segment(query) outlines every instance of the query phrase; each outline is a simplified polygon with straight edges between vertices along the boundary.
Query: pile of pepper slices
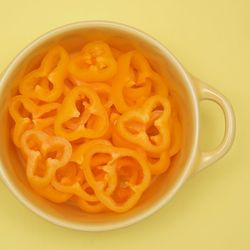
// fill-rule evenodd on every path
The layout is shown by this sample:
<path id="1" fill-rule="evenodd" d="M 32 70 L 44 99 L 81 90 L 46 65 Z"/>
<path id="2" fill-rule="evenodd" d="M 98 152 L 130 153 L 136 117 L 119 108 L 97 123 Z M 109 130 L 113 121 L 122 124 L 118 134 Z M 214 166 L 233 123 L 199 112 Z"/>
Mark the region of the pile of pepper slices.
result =
<path id="1" fill-rule="evenodd" d="M 129 210 L 137 203 L 144 192 L 150 185 L 152 177 L 164 173 L 168 168 L 172 157 L 181 149 L 181 126 L 178 116 L 178 112 L 174 101 L 163 78 L 152 68 L 146 58 L 136 50 L 123 52 L 102 41 L 94 41 L 86 44 L 80 51 L 69 53 L 60 45 L 51 48 L 43 58 L 40 65 L 24 76 L 18 86 L 18 93 L 11 100 L 9 106 L 9 112 L 14 121 L 12 129 L 12 139 L 20 154 L 24 160 L 27 179 L 33 190 L 43 197 L 55 203 L 62 203 L 66 202 L 77 206 L 86 212 L 97 213 L 109 210 L 120 213 Z"/>

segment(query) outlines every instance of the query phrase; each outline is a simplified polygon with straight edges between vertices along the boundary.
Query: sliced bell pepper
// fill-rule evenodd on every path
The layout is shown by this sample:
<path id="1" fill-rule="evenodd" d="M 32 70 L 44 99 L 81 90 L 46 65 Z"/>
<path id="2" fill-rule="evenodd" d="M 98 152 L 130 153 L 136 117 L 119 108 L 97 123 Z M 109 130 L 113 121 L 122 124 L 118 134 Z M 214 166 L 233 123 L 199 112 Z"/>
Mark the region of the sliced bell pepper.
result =
<path id="1" fill-rule="evenodd" d="M 63 203 L 70 199 L 72 196 L 72 194 L 64 193 L 57 190 L 51 185 L 49 185 L 43 188 L 39 188 L 36 186 L 32 186 L 32 183 L 31 185 L 33 189 L 36 193 L 50 201 L 51 201 L 55 203 Z"/>
<path id="2" fill-rule="evenodd" d="M 112 54 L 113 56 L 116 60 L 122 55 L 122 51 L 114 47 L 110 47 L 111 49 Z"/>
<path id="3" fill-rule="evenodd" d="M 100 41 L 95 41 L 86 44 L 83 48 L 81 52 L 77 53 L 71 57 L 69 65 L 69 71 L 70 75 L 80 80 L 91 82 L 103 81 L 111 79 L 115 74 L 117 69 L 117 65 L 116 61 L 113 56 L 109 45 L 104 42 Z"/>
<path id="4" fill-rule="evenodd" d="M 20 144 L 21 137 L 22 135 L 25 131 L 33 128 L 33 125 L 29 118 L 24 118 L 20 120 L 14 125 L 14 127 L 12 131 L 12 139 L 16 147 L 20 148 L 21 147 Z"/>
<path id="5" fill-rule="evenodd" d="M 105 83 L 90 83 L 92 84 L 87 84 L 94 90 L 95 90 L 100 99 L 103 106 L 108 110 L 113 104 L 113 102 L 111 96 L 111 86 Z"/>
<path id="6" fill-rule="evenodd" d="M 117 109 L 121 114 L 131 109 L 139 106 L 144 103 L 147 98 L 151 95 L 161 95 L 167 97 L 168 95 L 168 87 L 159 74 L 153 71 L 145 57 L 136 51 L 131 51 L 122 55 L 118 59 L 118 68 L 117 73 L 112 80 L 112 96 L 115 105 Z"/>
<path id="7" fill-rule="evenodd" d="M 67 79 L 66 82 L 67 84 L 65 88 L 65 96 L 76 86 L 87 86 L 91 88 L 96 92 L 99 97 L 101 101 L 101 102 L 106 109 L 109 109 L 113 104 L 113 102 L 111 96 L 111 87 L 109 84 L 102 82 L 97 82 L 87 83 L 83 81 L 75 79 L 76 78 L 70 77 L 70 79 Z"/>
<path id="8" fill-rule="evenodd" d="M 149 155 L 146 156 L 149 162 L 150 162 L 150 166 L 151 174 L 154 175 L 159 175 L 165 172 L 166 172 L 169 167 L 171 162 L 171 158 L 179 152 L 181 147 L 181 131 L 182 131 L 180 122 L 179 121 L 175 112 L 171 117 L 170 120 L 170 132 L 171 130 L 170 144 L 169 149 L 163 152 L 157 157 L 153 157 Z"/>
<path id="9" fill-rule="evenodd" d="M 69 79 L 68 77 L 66 80 L 65 78 L 64 84 L 63 95 L 60 99 L 59 97 L 58 103 L 59 101 L 60 103 L 64 100 L 65 96 L 67 96 L 70 91 L 76 86 L 74 83 L 74 82 L 71 78 Z"/>
<path id="10" fill-rule="evenodd" d="M 54 188 L 59 191 L 64 193 L 73 194 L 79 197 L 87 202 L 97 202 L 98 200 L 95 195 L 95 193 L 91 194 L 86 191 L 90 188 L 88 184 L 85 179 L 83 172 L 79 165 L 72 161 L 62 167 L 57 169 L 53 179 L 52 179 L 51 183 Z"/>
<path id="11" fill-rule="evenodd" d="M 60 105 L 59 103 L 51 103 L 39 105 L 34 102 L 29 98 L 22 95 L 17 95 L 11 99 L 9 107 L 9 112 L 11 116 L 15 122 L 13 133 L 13 140 L 16 146 L 20 148 L 20 137 L 23 133 L 26 130 L 34 128 L 36 129 L 43 130 L 47 128 L 52 125 L 55 119 L 55 116 Z"/>
<path id="12" fill-rule="evenodd" d="M 58 45 L 53 47 L 44 58 L 41 64 L 40 68 L 34 70 L 27 74 L 22 80 L 19 85 L 19 89 L 20 93 L 28 97 L 33 99 L 37 99 L 46 102 L 54 102 L 60 97 L 63 92 L 64 86 L 64 81 L 68 73 L 67 68 L 69 60 L 69 56 L 65 49 Z"/>
<path id="13" fill-rule="evenodd" d="M 121 115 L 117 121 L 116 126 L 116 130 L 122 138 L 131 143 L 136 144 L 144 149 L 147 153 L 158 154 L 162 152 L 168 148 L 170 143 L 169 118 L 171 113 L 169 100 L 159 95 L 156 95 L 149 98 L 144 104 L 141 108 L 131 110 Z"/>
<path id="14" fill-rule="evenodd" d="M 73 83 L 78 86 L 85 86 L 89 87 L 95 91 L 99 97 L 104 107 L 108 110 L 113 104 L 113 102 L 111 96 L 111 87 L 109 84 L 102 82 L 84 83 L 86 82 L 79 81 L 75 79 L 72 79 Z"/>
<path id="15" fill-rule="evenodd" d="M 100 100 L 97 94 L 90 87 L 86 86 L 79 86 L 74 88 L 73 88 L 65 98 L 59 110 L 55 120 L 55 124 L 54 128 L 56 134 L 65 138 L 71 141 L 76 140 L 80 138 L 97 138 L 105 134 L 109 126 L 109 122 L 107 113 Z"/>
<path id="16" fill-rule="evenodd" d="M 149 65 L 147 61 L 141 54 L 136 51 L 132 51 L 121 55 L 118 59 L 118 66 L 117 73 L 112 80 L 112 98 L 114 102 L 116 108 L 120 113 L 124 113 L 124 112 L 129 110 L 137 105 L 138 106 L 141 102 L 142 97 L 144 101 L 146 97 L 147 98 L 150 92 L 151 85 L 149 81 L 145 81 L 151 75 L 151 70 Z M 128 97 L 133 98 L 134 104 L 130 106 L 124 95 Z M 135 76 L 135 71 L 137 72 Z"/>
<path id="17" fill-rule="evenodd" d="M 47 187 L 50 183 L 57 169 L 67 164 L 71 157 L 72 151 L 71 145 L 68 141 L 61 137 L 49 136 L 45 133 L 39 130 L 28 130 L 24 132 L 21 138 L 21 148 L 23 152 L 27 159 L 26 170 L 26 175 L 28 180 L 32 187 L 43 188 Z"/>
<path id="18" fill-rule="evenodd" d="M 82 165 L 83 164 L 85 151 L 89 148 L 94 147 L 97 145 L 102 144 L 106 144 L 110 146 L 113 145 L 107 140 L 97 139 L 95 140 L 91 140 L 82 144 L 75 148 L 72 154 L 71 161 L 77 163 L 78 165 Z"/>
<path id="19" fill-rule="evenodd" d="M 109 127 L 105 134 L 101 137 L 99 138 L 102 139 L 109 140 L 110 138 L 110 141 L 114 132 L 116 120 L 117 120 L 119 116 L 120 115 L 115 112 L 112 112 L 112 108 L 111 107 L 108 111 L 109 115 Z"/>
<path id="20" fill-rule="evenodd" d="M 107 186 L 107 192 L 112 192 L 115 188 L 117 181 L 116 175 L 113 175 L 109 180 L 105 179 L 105 173 L 99 169 L 98 168 L 101 163 L 101 165 L 107 162 L 110 158 L 107 154 L 100 154 L 94 158 L 91 163 L 97 177 L 98 179 L 103 181 L 103 185 Z M 84 143 L 76 148 L 75 149 L 72 155 L 72 161 L 78 164 L 83 165 L 84 158 L 85 152 L 88 148 L 93 147 L 100 144 L 104 144 L 110 146 L 112 145 L 109 141 L 101 139 L 97 139 L 99 140 L 92 140 Z"/>
<path id="21" fill-rule="evenodd" d="M 57 109 L 61 105 L 58 103 L 51 103 L 38 105 L 33 101 L 27 97 L 22 95 L 18 95 L 14 97 L 13 97 L 10 102 L 9 109 L 10 114 L 14 120 L 16 122 L 24 118 L 28 118 L 32 120 L 35 120 L 41 118 L 41 119 L 45 119 L 49 116 L 50 118 L 52 112 L 53 112 L 55 117 Z"/>
<path id="22" fill-rule="evenodd" d="M 169 123 L 170 135 L 170 144 L 168 149 L 157 156 L 153 156 L 153 157 L 147 154 L 145 155 L 150 163 L 150 168 L 152 176 L 153 175 L 159 175 L 165 172 L 166 172 L 169 167 L 171 162 L 171 158 L 179 152 L 181 147 L 182 135 L 182 131 L 181 124 L 178 117 L 178 113 L 176 109 L 177 105 L 172 103 L 174 102 L 173 101 L 171 97 L 170 99 L 171 103 L 171 108 L 172 110 Z"/>
<path id="23" fill-rule="evenodd" d="M 125 212 L 135 205 L 143 193 L 149 185 L 151 180 L 151 176 L 149 167 L 143 156 L 138 152 L 128 149 L 114 147 L 105 142 L 98 143 L 86 148 L 84 152 L 83 162 L 82 166 L 86 179 L 95 192 L 99 200 L 107 207 L 111 210 L 117 212 Z M 96 166 L 93 166 L 93 160 L 99 155 L 105 155 L 106 159 L 102 162 Z M 127 172 L 126 167 L 130 171 L 133 169 L 130 175 L 135 178 L 127 178 L 124 177 L 124 171 Z M 121 200 L 121 192 L 127 196 Z M 131 165 L 126 159 L 134 162 L 132 166 Z M 134 169 L 138 172 L 136 176 L 133 172 Z M 101 174 L 104 175 L 98 178 Z M 124 167 L 123 171 L 120 170 Z M 117 195 L 117 191 L 120 195 Z M 120 174 L 121 171 L 123 174 Z"/>
<path id="24" fill-rule="evenodd" d="M 77 196 L 73 196 L 71 199 L 74 205 L 78 206 L 79 208 L 85 212 L 91 213 L 96 214 L 94 213 L 99 213 L 104 211 L 108 209 L 99 201 L 95 202 L 89 202 Z"/>
<path id="25" fill-rule="evenodd" d="M 150 75 L 149 79 L 151 82 L 151 87 L 152 85 L 151 91 L 151 95 L 160 95 L 164 97 L 168 97 L 169 93 L 168 87 L 166 81 L 164 81 L 162 77 L 157 73 L 153 71 L 152 71 Z"/>
<path id="26" fill-rule="evenodd" d="M 149 96 L 151 92 L 151 86 L 152 84 L 150 80 L 146 79 L 142 86 L 138 86 L 124 87 L 123 94 L 124 92 L 124 98 L 125 98 L 127 103 L 131 106 L 137 106 L 144 103 L 145 101 Z"/>
<path id="27" fill-rule="evenodd" d="M 114 146 L 119 147 L 127 148 L 135 150 L 140 152 L 141 151 L 141 147 L 139 145 L 129 141 L 125 139 L 121 136 L 117 130 L 116 126 L 115 124 L 112 132 L 112 136 L 111 140 Z"/>
<path id="28" fill-rule="evenodd" d="M 145 156 L 149 162 L 151 173 L 153 175 L 159 175 L 165 172 L 166 172 L 170 165 L 170 159 L 169 152 L 167 151 L 165 151 L 161 153 L 160 154 L 158 157 L 154 157 L 147 155 Z"/>

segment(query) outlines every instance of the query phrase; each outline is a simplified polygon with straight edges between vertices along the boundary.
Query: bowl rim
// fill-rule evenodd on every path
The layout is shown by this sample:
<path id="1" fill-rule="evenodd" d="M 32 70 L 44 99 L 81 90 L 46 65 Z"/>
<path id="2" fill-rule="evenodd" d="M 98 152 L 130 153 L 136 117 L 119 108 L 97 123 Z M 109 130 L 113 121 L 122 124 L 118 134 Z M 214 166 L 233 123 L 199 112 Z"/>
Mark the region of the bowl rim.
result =
<path id="1" fill-rule="evenodd" d="M 103 225 L 81 224 L 66 221 L 55 217 L 47 213 L 29 201 L 20 191 L 15 188 L 4 169 L 2 159 L 0 159 L 0 176 L 5 184 L 14 196 L 25 206 L 37 215 L 54 224 L 67 228 L 82 231 L 96 232 L 103 231 L 107 231 L 122 228 L 138 222 L 153 214 L 162 207 L 174 196 L 177 191 L 183 184 L 192 171 L 195 162 L 197 158 L 199 131 L 199 111 L 198 98 L 190 76 L 179 61 L 175 57 L 164 45 L 150 35 L 140 30 L 129 25 L 111 21 L 97 20 L 90 20 L 88 21 L 83 21 L 70 23 L 53 29 L 45 33 L 34 40 L 26 46 L 15 56 L 1 76 L 0 93 L 2 93 L 6 81 L 12 73 L 17 65 L 33 50 L 44 43 L 49 38 L 78 29 L 93 28 L 115 28 L 130 33 L 136 34 L 136 36 L 144 40 L 146 40 L 155 47 L 159 48 L 175 67 L 178 73 L 186 84 L 192 99 L 193 110 L 195 119 L 194 122 L 194 141 L 192 150 L 183 172 L 182 173 L 169 194 L 162 197 L 152 206 L 140 214 L 122 221 L 113 223 L 107 223 Z"/>

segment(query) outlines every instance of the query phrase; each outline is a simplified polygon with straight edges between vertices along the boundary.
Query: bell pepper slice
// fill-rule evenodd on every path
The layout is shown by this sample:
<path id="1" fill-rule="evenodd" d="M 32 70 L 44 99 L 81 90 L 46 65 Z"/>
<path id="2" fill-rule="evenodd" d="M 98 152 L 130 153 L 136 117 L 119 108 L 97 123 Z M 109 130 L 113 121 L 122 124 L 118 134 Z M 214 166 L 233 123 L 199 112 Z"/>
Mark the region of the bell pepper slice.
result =
<path id="1" fill-rule="evenodd" d="M 169 96 L 169 92 L 167 84 L 167 82 L 163 80 L 163 78 L 157 73 L 153 71 L 152 71 L 150 75 L 149 79 L 151 82 L 151 87 L 152 85 L 151 91 L 151 95 L 160 95 L 164 97 L 168 97 Z"/>
<path id="2" fill-rule="evenodd" d="M 75 148 L 72 154 L 71 161 L 77 163 L 78 165 L 82 165 L 83 164 L 85 151 L 89 148 L 94 147 L 97 145 L 101 144 L 105 144 L 109 146 L 113 145 L 107 140 L 99 139 L 95 139 L 97 140 L 91 140 L 82 144 Z"/>
<path id="3" fill-rule="evenodd" d="M 170 99 L 171 103 L 171 108 L 172 110 L 169 123 L 170 135 L 170 144 L 168 149 L 158 155 L 154 156 L 147 154 L 145 154 L 145 155 L 150 163 L 150 168 L 152 176 L 153 175 L 159 175 L 167 171 L 170 166 L 171 162 L 171 158 L 177 154 L 180 150 L 181 149 L 182 137 L 182 131 L 181 124 L 178 117 L 178 113 L 176 109 L 176 105 L 177 104 L 173 105 L 172 101 L 174 100 Z"/>
<path id="4" fill-rule="evenodd" d="M 116 120 L 118 119 L 119 115 L 120 114 L 116 114 L 118 113 L 112 111 L 112 109 L 111 107 L 108 111 L 109 115 L 109 127 L 105 134 L 101 137 L 100 138 L 100 139 L 111 140 L 112 136 L 114 132 Z"/>
<path id="5" fill-rule="evenodd" d="M 124 98 L 125 98 L 127 103 L 131 106 L 134 105 L 134 106 L 138 105 L 143 104 L 151 92 L 151 86 L 152 84 L 150 80 L 146 79 L 144 83 L 140 86 L 124 87 L 123 94 L 124 92 Z"/>
<path id="6" fill-rule="evenodd" d="M 99 169 L 99 165 L 102 165 L 108 161 L 109 161 L 110 157 L 106 154 L 99 154 L 99 155 L 93 158 L 91 163 L 96 175 L 99 180 L 103 182 L 103 183 L 107 188 L 107 193 L 108 193 L 112 192 L 115 188 L 117 181 L 116 175 L 114 175 L 110 178 L 108 180 L 105 176 L 105 173 Z M 101 139 L 97 139 L 99 140 L 93 140 L 86 142 L 82 144 L 76 148 L 75 149 L 72 155 L 72 161 L 78 164 L 82 165 L 84 160 L 85 151 L 89 148 L 91 147 L 95 147 L 96 145 L 103 144 L 111 146 L 112 145 L 109 141 Z"/>
<path id="7" fill-rule="evenodd" d="M 78 206 L 79 208 L 85 212 L 94 214 L 96 213 L 100 213 L 108 209 L 99 201 L 95 202 L 89 202 L 77 196 L 73 196 L 71 199 L 74 205 Z"/>
<path id="8" fill-rule="evenodd" d="M 125 212 L 135 205 L 151 182 L 151 176 L 149 167 L 142 154 L 132 150 L 123 148 L 118 148 L 111 146 L 104 142 L 87 147 L 84 153 L 83 162 L 82 166 L 86 179 L 95 192 L 99 200 L 107 207 L 111 210 L 117 212 Z M 128 165 L 128 169 L 132 169 L 136 167 L 136 171 L 138 172 L 137 177 L 124 179 L 124 174 L 120 174 L 122 167 L 127 167 L 127 159 L 134 162 L 132 167 Z M 97 166 L 100 172 L 104 173 L 104 178 L 98 178 L 98 175 L 95 170 L 96 169 L 93 165 L 93 159 L 99 155 L 110 156 L 101 164 Z M 106 185 L 106 181 L 110 181 L 112 185 Z M 132 176 L 136 176 L 135 175 L 132 170 Z M 124 196 L 120 193 L 127 193 Z M 113 183 L 115 181 L 115 188 L 113 184 Z M 123 196 L 121 201 L 121 196 Z"/>
<path id="9" fill-rule="evenodd" d="M 20 142 L 22 134 L 27 130 L 32 129 L 33 127 L 33 125 L 29 118 L 25 118 L 21 120 L 20 120 L 15 124 L 13 129 L 12 132 L 12 139 L 16 147 L 20 148 L 21 147 Z"/>
<path id="10" fill-rule="evenodd" d="M 149 98 L 144 104 L 141 108 L 135 109 L 127 112 L 121 115 L 117 121 L 116 125 L 116 129 L 120 136 L 127 141 L 133 144 L 135 144 L 143 148 L 147 152 L 154 154 L 158 154 L 162 152 L 168 148 L 170 143 L 169 119 L 171 112 L 171 107 L 169 101 L 164 97 L 156 95 Z"/>
<path id="11" fill-rule="evenodd" d="M 82 170 L 79 166 L 79 165 L 72 161 L 69 162 L 69 163 L 62 167 L 57 169 L 53 179 L 52 179 L 51 183 L 54 188 L 59 191 L 64 193 L 73 194 L 79 197 L 87 202 L 97 202 L 98 200 L 95 195 L 94 193 L 90 193 L 87 191 L 91 188 L 90 187 L 86 181 Z"/>
<path id="12" fill-rule="evenodd" d="M 113 56 L 109 45 L 104 42 L 100 41 L 95 41 L 86 44 L 83 48 L 81 52 L 76 54 L 71 57 L 69 65 L 69 71 L 70 75 L 80 80 L 90 82 L 105 81 L 111 79 L 115 75 L 117 68 L 117 63 Z"/>
<path id="13" fill-rule="evenodd" d="M 56 113 L 57 110 L 60 105 L 59 103 L 51 103 L 38 105 L 33 101 L 27 97 L 22 95 L 17 95 L 11 99 L 9 107 L 9 112 L 15 122 L 19 121 L 20 119 L 27 118 L 34 120 L 41 118 L 42 120 L 42 118 L 46 119 L 49 115 L 50 118 L 52 112 L 54 111 L 54 115 L 55 117 Z"/>
<path id="14" fill-rule="evenodd" d="M 139 52 L 135 51 L 131 51 L 122 55 L 118 59 L 118 66 L 117 73 L 112 80 L 112 98 L 114 102 L 116 109 L 121 113 L 127 111 L 135 106 L 140 104 L 141 98 L 146 99 L 150 92 L 150 86 L 149 82 L 145 80 L 150 76 L 151 72 L 150 66 L 147 61 Z M 138 97 L 134 100 L 135 104 L 130 106 L 124 95 L 132 97 Z M 133 94 L 129 95 L 130 88 L 132 93 Z M 136 76 L 134 75 L 137 71 Z"/>
<path id="15" fill-rule="evenodd" d="M 113 104 L 113 102 L 111 96 L 111 86 L 105 83 L 92 83 L 88 85 L 94 90 L 95 90 L 103 106 L 108 110 Z"/>
<path id="16" fill-rule="evenodd" d="M 120 50 L 114 47 L 110 47 L 111 49 L 112 54 L 115 59 L 118 60 L 118 59 L 122 54 L 123 52 Z"/>
<path id="17" fill-rule="evenodd" d="M 121 114 L 131 109 L 142 105 L 145 101 L 150 95 L 161 95 L 167 97 L 168 95 L 168 87 L 159 74 L 153 71 L 145 57 L 137 51 L 131 51 L 122 55 L 118 59 L 118 66 L 117 73 L 112 80 L 112 98 L 117 109 Z"/>
<path id="18" fill-rule="evenodd" d="M 39 68 L 32 71 L 26 75 L 24 77 L 21 81 L 19 85 L 19 89 L 20 93 L 28 97 L 33 99 L 37 99 L 46 102 L 54 102 L 60 97 L 63 92 L 64 86 L 64 81 L 68 73 L 67 68 L 69 60 L 69 56 L 65 49 L 58 45 L 49 50 L 49 51 L 44 58 Z"/>
<path id="19" fill-rule="evenodd" d="M 150 166 L 150 170 L 152 175 L 159 175 L 165 172 L 166 172 L 170 165 L 170 156 L 168 151 L 165 151 L 161 153 L 160 154 L 158 157 L 153 157 L 149 155 L 145 154 L 145 158 L 146 157 L 148 161 Z"/>
<path id="20" fill-rule="evenodd" d="M 35 192 L 44 198 L 55 203 L 63 203 L 69 200 L 72 196 L 72 194 L 64 193 L 57 190 L 51 185 L 49 185 L 43 188 L 39 188 L 35 185 L 36 186 L 32 186 L 32 183 L 31 185 L 32 187 Z"/>
<path id="21" fill-rule="evenodd" d="M 57 169 L 67 164 L 72 154 L 72 148 L 70 143 L 66 139 L 59 137 L 53 136 L 49 136 L 45 133 L 39 130 L 34 129 L 25 131 L 21 138 L 21 148 L 23 152 L 27 159 L 26 170 L 26 175 L 28 180 L 32 187 L 43 188 L 47 187 L 50 183 Z"/>
<path id="22" fill-rule="evenodd" d="M 54 128 L 56 134 L 65 138 L 71 141 L 76 140 L 80 138 L 97 138 L 105 134 L 109 126 L 109 122 L 107 113 L 100 100 L 97 94 L 90 87 L 86 86 L 78 86 L 73 88 L 65 98 L 59 110 L 55 120 Z"/>
<path id="23" fill-rule="evenodd" d="M 125 139 L 121 136 L 117 130 L 116 126 L 115 124 L 112 132 L 112 136 L 111 140 L 114 146 L 119 147 L 127 148 L 135 150 L 140 152 L 141 151 L 141 147 L 137 144 L 136 144 Z"/>
<path id="24" fill-rule="evenodd" d="M 13 133 L 13 141 L 16 146 L 20 148 L 20 138 L 24 131 L 33 128 L 43 130 L 51 126 L 54 122 L 57 111 L 60 105 L 59 103 L 51 103 L 39 105 L 27 97 L 21 95 L 17 95 L 11 99 L 9 107 L 9 112 L 11 116 L 15 122 Z"/>
<path id="25" fill-rule="evenodd" d="M 73 83 L 77 86 L 87 86 L 94 90 L 97 94 L 98 95 L 100 100 L 104 107 L 108 110 L 113 104 L 113 102 L 111 96 L 111 87 L 109 84 L 101 82 L 86 83 L 75 79 L 72 79 Z"/>
<path id="26" fill-rule="evenodd" d="M 146 156 L 149 162 L 150 162 L 150 166 L 151 174 L 154 175 L 159 175 L 167 171 L 169 167 L 171 162 L 171 158 L 179 152 L 181 147 L 181 134 L 182 128 L 181 130 L 181 125 L 176 115 L 177 114 L 175 114 L 171 116 L 170 121 L 170 130 L 171 132 L 170 145 L 168 150 L 163 152 L 157 157 L 153 157 L 149 155 Z"/>
<path id="27" fill-rule="evenodd" d="M 64 100 L 65 96 L 67 96 L 70 91 L 76 86 L 74 83 L 74 81 L 70 78 L 66 78 L 64 82 L 63 95 L 60 99 L 59 97 L 58 103 L 59 101 L 60 103 Z"/>

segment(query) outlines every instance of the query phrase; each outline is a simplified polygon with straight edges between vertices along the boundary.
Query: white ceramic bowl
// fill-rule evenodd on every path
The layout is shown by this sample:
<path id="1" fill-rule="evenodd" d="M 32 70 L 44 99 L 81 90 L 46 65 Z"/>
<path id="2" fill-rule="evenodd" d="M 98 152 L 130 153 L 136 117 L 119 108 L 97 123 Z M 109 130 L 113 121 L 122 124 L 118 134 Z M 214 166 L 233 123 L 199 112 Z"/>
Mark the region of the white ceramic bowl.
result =
<path id="1" fill-rule="evenodd" d="M 3 181 L 18 200 L 31 210 L 45 219 L 60 226 L 85 231 L 104 231 L 124 227 L 144 219 L 159 209 L 171 199 L 189 176 L 221 158 L 229 149 L 233 142 L 235 131 L 235 123 L 233 111 L 229 103 L 222 94 L 190 75 L 169 51 L 160 43 L 148 35 L 134 28 L 121 24 L 103 21 L 89 21 L 70 24 L 50 31 L 30 44 L 18 54 L 3 73 L 0 82 L 0 119 L 2 123 L 0 134 L 1 141 L 0 150 L 0 174 Z M 113 43 L 135 48 L 145 54 L 155 68 L 164 76 L 168 77 L 171 90 L 176 96 L 180 107 L 184 134 L 184 138 L 182 150 L 175 159 L 169 171 L 158 178 L 142 198 L 138 205 L 128 212 L 123 214 L 108 213 L 104 214 L 86 214 L 75 208 L 65 205 L 54 204 L 38 196 L 30 189 L 14 147 L 10 141 L 9 130 L 9 120 L 7 108 L 8 101 L 17 85 L 19 79 L 35 61 L 39 59 L 52 44 L 61 43 L 69 49 L 72 49 L 72 40 L 75 48 L 82 46 L 81 42 L 94 39 L 105 39 Z M 210 152 L 201 152 L 199 145 L 200 137 L 200 118 L 199 109 L 201 100 L 210 100 L 217 103 L 223 110 L 225 118 L 225 132 L 222 141 L 217 148 Z"/>

